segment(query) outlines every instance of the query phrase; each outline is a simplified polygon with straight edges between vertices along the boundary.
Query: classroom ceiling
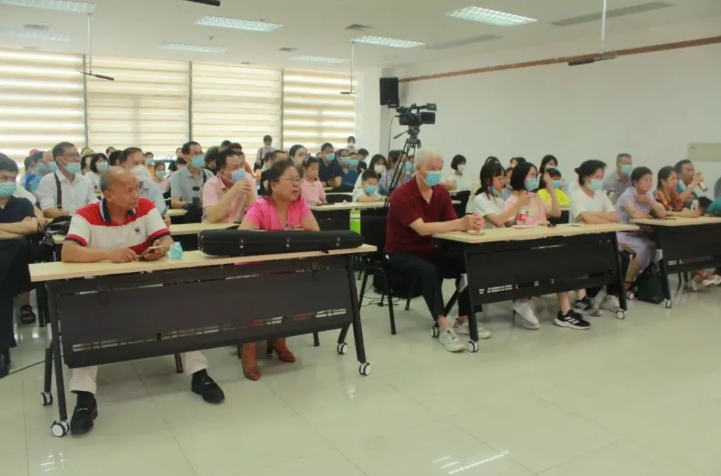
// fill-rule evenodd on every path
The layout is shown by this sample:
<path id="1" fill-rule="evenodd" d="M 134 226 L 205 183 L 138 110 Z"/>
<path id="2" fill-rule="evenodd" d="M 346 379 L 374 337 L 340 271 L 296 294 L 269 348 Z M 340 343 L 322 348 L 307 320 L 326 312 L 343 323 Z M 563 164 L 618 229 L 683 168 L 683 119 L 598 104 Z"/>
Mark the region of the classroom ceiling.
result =
<path id="1" fill-rule="evenodd" d="M 603 0 L 266 0 L 262 2 L 245 0 L 223 0 L 220 8 L 179 0 L 86 0 L 97 5 L 93 14 L 93 53 L 98 55 L 255 64 L 296 68 L 347 70 L 349 62 L 334 65 L 291 59 L 298 55 L 350 59 L 351 40 L 366 35 L 424 42 L 425 46 L 407 49 L 358 44 L 355 49 L 356 67 L 390 67 L 470 56 L 479 54 L 599 36 L 600 20 L 583 18 L 601 11 Z M 87 50 L 87 18 L 85 14 L 6 5 L 0 0 L 0 29 L 46 28 L 49 32 L 74 35 L 71 41 L 54 41 L 0 36 L 0 47 L 21 48 L 30 50 L 83 53 Z M 609 18 L 608 35 L 721 15 L 721 0 L 608 0 L 609 10 L 632 13 Z M 444 13 L 472 5 L 537 19 L 535 23 L 506 27 L 452 18 Z M 204 15 L 276 23 L 284 26 L 270 32 L 256 32 L 194 25 Z M 223 53 L 204 53 L 158 49 L 159 44 L 169 42 L 228 48 Z M 368 26 L 362 31 L 347 30 L 352 24 Z M 280 48 L 296 48 L 295 52 L 282 52 Z M 12 0 L 38 2 L 51 0 Z"/>

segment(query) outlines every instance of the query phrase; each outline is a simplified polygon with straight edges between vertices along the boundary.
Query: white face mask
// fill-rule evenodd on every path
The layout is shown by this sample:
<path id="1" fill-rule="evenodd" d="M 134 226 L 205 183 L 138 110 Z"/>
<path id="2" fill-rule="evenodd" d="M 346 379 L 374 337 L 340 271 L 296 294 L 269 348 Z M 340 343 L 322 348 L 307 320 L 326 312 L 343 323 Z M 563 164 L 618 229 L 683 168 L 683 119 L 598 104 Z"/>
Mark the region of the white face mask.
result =
<path id="1" fill-rule="evenodd" d="M 150 175 L 148 168 L 144 165 L 139 165 L 131 169 L 131 171 L 136 178 L 140 181 L 148 180 L 151 178 Z"/>
<path id="2" fill-rule="evenodd" d="M 457 165 L 457 171 L 461 173 L 463 173 L 465 169 L 466 165 L 467 164 L 461 164 Z"/>
<path id="3" fill-rule="evenodd" d="M 382 165 L 376 165 L 374 166 L 374 170 L 377 174 L 381 174 L 385 173 L 386 169 L 386 167 Z"/>

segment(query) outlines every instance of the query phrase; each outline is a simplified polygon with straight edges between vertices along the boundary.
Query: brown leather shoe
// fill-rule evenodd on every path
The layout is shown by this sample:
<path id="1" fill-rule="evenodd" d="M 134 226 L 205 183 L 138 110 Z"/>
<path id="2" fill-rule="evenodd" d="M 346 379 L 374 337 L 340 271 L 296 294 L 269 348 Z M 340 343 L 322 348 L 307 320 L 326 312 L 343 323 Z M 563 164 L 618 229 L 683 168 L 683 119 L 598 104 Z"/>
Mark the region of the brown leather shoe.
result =
<path id="1" fill-rule="evenodd" d="M 256 343 L 247 343 L 242 345 L 241 356 L 241 360 L 243 369 L 243 373 L 246 378 L 251 380 L 256 381 L 260 378 L 260 372 L 257 364 L 256 353 Z"/>
<path id="2" fill-rule="evenodd" d="M 295 357 L 292 353 L 287 347 L 285 338 L 279 338 L 268 341 L 268 347 L 278 355 L 279 359 L 285 362 L 292 363 L 296 361 Z"/>

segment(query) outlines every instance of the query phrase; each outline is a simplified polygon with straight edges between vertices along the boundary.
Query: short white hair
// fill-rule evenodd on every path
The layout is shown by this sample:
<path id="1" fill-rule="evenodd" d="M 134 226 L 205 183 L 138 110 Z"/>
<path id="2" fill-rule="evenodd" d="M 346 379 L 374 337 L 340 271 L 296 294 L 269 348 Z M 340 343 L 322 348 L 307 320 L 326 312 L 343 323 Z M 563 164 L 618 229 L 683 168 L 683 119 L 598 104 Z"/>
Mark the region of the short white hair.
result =
<path id="1" fill-rule="evenodd" d="M 443 160 L 441 153 L 435 149 L 426 147 L 418 150 L 415 155 L 414 160 L 416 167 L 422 166 L 426 161 L 437 158 Z"/>

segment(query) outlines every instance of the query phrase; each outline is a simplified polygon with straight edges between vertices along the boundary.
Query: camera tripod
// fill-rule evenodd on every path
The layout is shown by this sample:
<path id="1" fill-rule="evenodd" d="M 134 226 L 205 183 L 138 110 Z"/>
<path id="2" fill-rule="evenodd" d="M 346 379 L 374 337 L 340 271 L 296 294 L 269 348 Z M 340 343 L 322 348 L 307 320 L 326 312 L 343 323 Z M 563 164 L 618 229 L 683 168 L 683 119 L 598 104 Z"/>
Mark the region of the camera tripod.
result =
<path id="1" fill-rule="evenodd" d="M 415 153 L 423 146 L 418 136 L 420 130 L 420 126 L 410 126 L 407 130 L 394 137 L 395 140 L 406 134 L 409 136 L 406 140 L 399 159 L 405 156 L 409 158 L 408 162 L 414 164 Z M 394 172 L 391 182 L 388 189 L 388 193 L 385 200 L 384 207 L 388 207 L 390 203 L 390 199 L 394 190 L 398 185 L 398 183 L 403 172 L 402 163 L 399 161 Z"/>

